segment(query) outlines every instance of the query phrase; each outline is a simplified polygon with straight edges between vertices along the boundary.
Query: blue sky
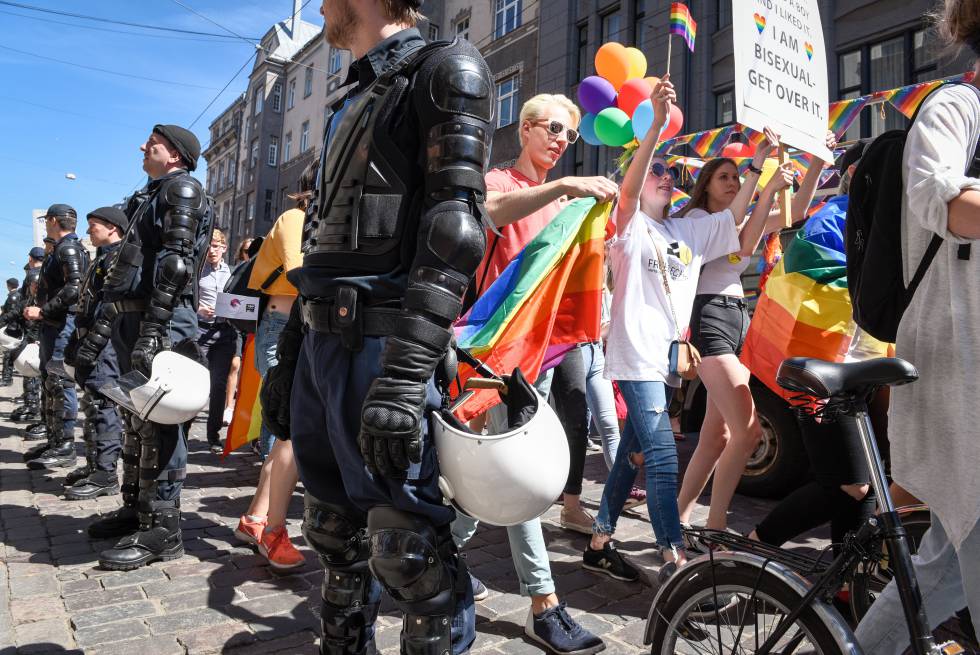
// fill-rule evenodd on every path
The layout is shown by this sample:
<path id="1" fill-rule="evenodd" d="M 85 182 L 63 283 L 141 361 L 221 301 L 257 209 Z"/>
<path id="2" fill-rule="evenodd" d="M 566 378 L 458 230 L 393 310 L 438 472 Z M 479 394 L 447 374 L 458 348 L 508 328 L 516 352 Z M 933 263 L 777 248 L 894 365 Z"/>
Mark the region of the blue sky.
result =
<path id="1" fill-rule="evenodd" d="M 189 125 L 254 52 L 254 47 L 241 40 L 176 35 L 35 12 L 0 4 L 0 127 L 0 279 L 23 276 L 22 268 L 32 243 L 31 212 L 57 202 L 69 203 L 79 211 L 79 232 L 85 230 L 84 214 L 97 207 L 117 203 L 144 179 L 139 148 L 156 122 Z M 273 23 L 291 15 L 293 0 L 91 0 L 87 2 L 64 0 L 17 0 L 22 4 L 123 21 L 214 33 L 227 32 L 184 8 L 181 3 L 243 36 L 258 40 Z M 207 143 L 209 123 L 246 87 L 249 65 L 193 127 L 202 144 Z M 87 70 L 16 53 L 4 47 L 108 70 L 195 86 L 159 83 Z M 303 19 L 320 25 L 319 0 L 311 0 L 303 10 Z M 195 175 L 205 181 L 204 159 Z M 65 173 L 74 173 L 76 180 L 68 180 Z"/>

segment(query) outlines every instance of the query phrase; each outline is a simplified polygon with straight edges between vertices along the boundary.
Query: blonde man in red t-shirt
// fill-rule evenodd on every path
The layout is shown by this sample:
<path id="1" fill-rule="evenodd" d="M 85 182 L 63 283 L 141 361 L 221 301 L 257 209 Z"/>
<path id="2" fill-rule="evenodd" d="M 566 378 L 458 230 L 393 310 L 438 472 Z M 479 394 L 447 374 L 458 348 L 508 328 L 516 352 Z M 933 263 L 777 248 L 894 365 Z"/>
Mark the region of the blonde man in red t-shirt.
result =
<path id="1" fill-rule="evenodd" d="M 578 139 L 577 127 L 582 117 L 576 105 L 563 95 L 540 94 L 527 101 L 521 109 L 518 135 L 523 149 L 513 167 L 491 170 L 486 177 L 487 192 L 486 209 L 502 236 L 488 235 L 487 254 L 475 277 L 477 294 L 488 288 L 516 255 L 561 211 L 566 198 L 594 197 L 601 201 L 613 200 L 619 187 L 606 177 L 566 177 L 548 182 L 548 175 L 569 146 Z M 600 639 L 574 622 L 557 598 L 539 518 L 508 529 L 508 536 L 523 595 L 531 596 L 531 609 L 525 627 L 527 636 L 556 653 L 576 652 L 585 655 L 605 648 Z M 460 514 L 453 524 L 454 537 L 460 548 L 475 533 L 477 522 Z M 489 421 L 492 433 L 501 431 L 493 410 L 470 425 L 475 429 L 481 429 Z M 547 397 L 550 391 L 551 375 L 545 375 L 537 384 L 539 391 Z M 565 493 L 566 510 L 580 508 L 578 495 Z M 474 578 L 474 596 L 478 601 L 486 597 L 486 588 Z M 575 627 L 566 631 L 554 628 L 562 622 Z M 582 443 L 581 454 L 584 463 L 585 447 Z M 581 358 L 577 349 L 570 354 Z"/>

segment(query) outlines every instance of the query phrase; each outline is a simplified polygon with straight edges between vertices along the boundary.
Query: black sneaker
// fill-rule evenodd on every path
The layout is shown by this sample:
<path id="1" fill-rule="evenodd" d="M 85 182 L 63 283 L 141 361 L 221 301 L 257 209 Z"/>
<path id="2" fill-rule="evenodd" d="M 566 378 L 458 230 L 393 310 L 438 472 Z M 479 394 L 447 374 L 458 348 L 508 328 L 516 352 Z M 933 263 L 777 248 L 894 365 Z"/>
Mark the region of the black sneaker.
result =
<path id="1" fill-rule="evenodd" d="M 600 551 L 587 546 L 583 556 L 583 566 L 587 569 L 604 573 L 615 579 L 632 582 L 638 580 L 640 575 L 639 571 L 625 560 L 615 548 L 611 542 L 607 542 Z"/>
<path id="2" fill-rule="evenodd" d="M 529 611 L 525 627 L 525 633 L 527 637 L 554 653 L 561 655 L 588 655 L 605 650 L 605 645 L 601 639 L 580 625 L 568 614 L 565 603 L 561 602 L 558 606 L 546 610 L 539 616 L 534 616 L 533 611 Z"/>
<path id="3" fill-rule="evenodd" d="M 486 586 L 477 578 L 470 573 L 470 579 L 474 601 L 482 601 L 488 598 L 489 592 Z"/>

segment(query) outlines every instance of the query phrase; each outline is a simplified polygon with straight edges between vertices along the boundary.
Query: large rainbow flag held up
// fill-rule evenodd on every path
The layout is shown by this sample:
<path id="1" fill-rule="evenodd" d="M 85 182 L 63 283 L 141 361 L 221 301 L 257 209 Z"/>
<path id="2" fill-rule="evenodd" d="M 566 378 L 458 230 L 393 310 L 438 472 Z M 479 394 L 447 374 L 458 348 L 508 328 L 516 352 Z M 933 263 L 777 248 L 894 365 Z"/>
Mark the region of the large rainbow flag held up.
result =
<path id="1" fill-rule="evenodd" d="M 597 205 L 595 199 L 579 199 L 571 202 L 518 254 L 456 325 L 457 345 L 482 361 L 500 375 L 510 374 L 516 366 L 532 381 L 537 378 L 545 362 L 557 360 L 557 355 L 578 344 L 599 339 L 603 263 L 604 237 L 611 207 L 609 203 Z M 481 414 L 500 401 L 496 391 L 480 390 L 455 411 L 464 422 Z M 459 378 L 462 383 L 476 374 L 471 367 L 461 364 Z"/>
<path id="2" fill-rule="evenodd" d="M 227 430 L 223 455 L 227 455 L 235 450 L 257 438 L 261 430 L 261 406 L 259 395 L 262 380 L 254 364 L 255 359 L 254 350 L 254 335 L 249 334 L 247 338 L 243 351 L 234 413 L 232 421 Z"/>
<path id="3" fill-rule="evenodd" d="M 842 361 L 851 343 L 855 328 L 847 285 L 844 243 L 844 197 L 831 199 L 797 234 L 769 276 L 754 313 L 746 339 L 741 359 L 754 375 L 776 393 L 788 399 L 792 394 L 780 388 L 775 379 L 779 365 L 785 358 L 797 356 L 818 358 L 830 361 Z M 881 344 L 882 355 L 886 345 Z"/>

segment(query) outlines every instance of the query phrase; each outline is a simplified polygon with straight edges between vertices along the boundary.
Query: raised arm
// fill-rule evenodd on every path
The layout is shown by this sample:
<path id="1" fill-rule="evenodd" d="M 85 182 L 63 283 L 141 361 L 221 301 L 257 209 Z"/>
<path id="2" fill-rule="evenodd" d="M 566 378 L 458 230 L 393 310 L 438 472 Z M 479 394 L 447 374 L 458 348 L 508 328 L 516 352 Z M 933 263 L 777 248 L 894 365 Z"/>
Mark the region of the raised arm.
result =
<path id="1" fill-rule="evenodd" d="M 617 185 L 606 177 L 595 176 L 591 177 L 566 177 L 534 187 L 507 192 L 488 192 L 485 207 L 493 222 L 498 228 L 520 220 L 548 205 L 555 200 L 564 196 L 579 197 L 594 197 L 601 202 L 611 200 L 618 191 Z"/>
<path id="2" fill-rule="evenodd" d="M 762 191 L 749 219 L 743 226 L 739 233 L 740 250 L 739 255 L 743 257 L 749 257 L 755 252 L 769 222 L 773 200 L 776 194 L 791 185 L 794 178 L 794 169 L 790 162 L 780 167 L 772 176 Z"/>
<path id="3" fill-rule="evenodd" d="M 807 212 L 812 202 L 818 187 L 820 178 L 826 163 L 821 159 L 814 157 L 797 192 L 793 194 L 791 206 L 791 221 L 795 224 L 806 219 Z M 784 226 L 781 211 L 770 211 L 765 228 L 765 234 L 781 230 Z M 832 151 L 836 148 L 837 144 L 836 136 L 829 130 L 826 136 L 826 146 Z"/>

